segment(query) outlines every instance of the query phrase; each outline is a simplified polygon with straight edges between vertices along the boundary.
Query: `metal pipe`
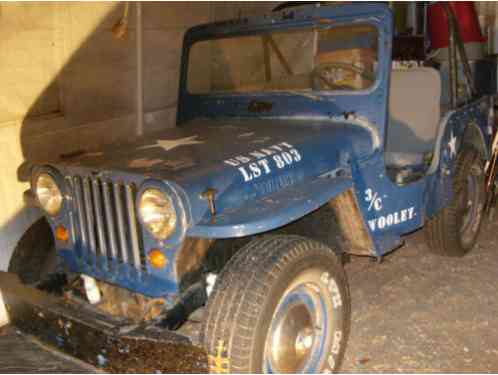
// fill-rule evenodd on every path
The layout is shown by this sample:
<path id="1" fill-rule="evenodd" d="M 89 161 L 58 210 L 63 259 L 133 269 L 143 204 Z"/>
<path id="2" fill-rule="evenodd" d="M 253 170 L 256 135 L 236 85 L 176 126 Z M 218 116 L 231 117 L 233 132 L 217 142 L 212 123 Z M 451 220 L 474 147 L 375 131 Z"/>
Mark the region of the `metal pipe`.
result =
<path id="1" fill-rule="evenodd" d="M 465 48 L 460 32 L 458 23 L 453 11 L 449 5 L 446 3 L 444 8 L 448 19 L 448 23 L 450 31 L 450 48 L 449 52 L 450 56 L 450 65 L 452 59 L 453 61 L 454 70 L 456 71 L 457 67 L 457 51 L 463 68 L 464 77 L 470 97 L 475 96 L 476 94 L 476 90 L 473 83 L 472 72 L 468 60 Z M 458 71 L 453 74 L 457 83 L 458 81 Z"/>
<path id="2" fill-rule="evenodd" d="M 452 109 L 455 109 L 457 105 L 457 87 L 458 81 L 457 62 L 455 40 L 454 25 L 451 18 L 449 6 L 446 3 L 444 8 L 448 19 L 449 35 L 449 44 L 448 48 L 449 58 L 449 72 L 450 94 L 450 104 Z"/>
<path id="3" fill-rule="evenodd" d="M 143 135 L 144 129 L 144 100 L 143 77 L 143 29 L 142 4 L 138 1 L 136 4 L 136 33 L 137 65 L 137 106 L 136 110 L 137 120 L 137 125 L 136 132 L 138 136 Z"/>
<path id="4" fill-rule="evenodd" d="M 462 64 L 464 73 L 465 80 L 472 97 L 476 95 L 476 90 L 473 83 L 472 72 L 469 64 L 468 59 L 461 35 L 459 31 L 459 27 L 452 12 L 452 15 L 455 33 L 455 37 L 456 45 L 458 49 L 460 60 Z"/>

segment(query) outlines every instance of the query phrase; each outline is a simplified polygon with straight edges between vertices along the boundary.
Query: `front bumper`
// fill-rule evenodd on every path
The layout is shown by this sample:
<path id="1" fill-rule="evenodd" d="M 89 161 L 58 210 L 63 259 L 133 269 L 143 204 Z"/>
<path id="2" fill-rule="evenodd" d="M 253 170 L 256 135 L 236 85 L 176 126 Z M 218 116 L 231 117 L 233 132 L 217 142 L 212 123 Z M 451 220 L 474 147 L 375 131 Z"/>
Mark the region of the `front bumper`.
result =
<path id="1" fill-rule="evenodd" d="M 179 333 L 153 326 L 126 325 L 122 320 L 104 315 L 86 304 L 82 304 L 53 295 L 22 283 L 16 274 L 5 272 L 0 272 L 0 287 L 10 323 L 16 326 L 22 332 L 36 337 L 41 341 L 77 358 L 96 366 L 115 369 L 123 371 L 119 363 L 128 355 L 141 356 L 148 356 L 155 346 L 161 347 L 163 351 L 165 345 L 183 346 L 197 350 L 191 346 L 196 343 L 196 332 Z M 147 351 L 139 350 L 142 345 L 147 346 Z"/>

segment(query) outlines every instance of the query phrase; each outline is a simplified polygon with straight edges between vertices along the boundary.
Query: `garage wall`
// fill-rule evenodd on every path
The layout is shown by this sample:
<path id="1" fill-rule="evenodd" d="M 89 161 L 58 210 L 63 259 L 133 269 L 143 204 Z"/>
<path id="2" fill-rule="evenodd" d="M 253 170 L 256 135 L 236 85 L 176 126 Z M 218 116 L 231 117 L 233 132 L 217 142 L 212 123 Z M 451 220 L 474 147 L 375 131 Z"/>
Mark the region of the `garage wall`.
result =
<path id="1" fill-rule="evenodd" d="M 137 58 L 136 41 L 136 4 L 130 4 L 128 34 L 125 40 L 116 39 L 110 30 L 123 14 L 124 3 L 75 2 L 29 3 L 12 3 L 0 2 L 0 120 L 0 261 L 0 269 L 6 269 L 12 250 L 26 228 L 40 216 L 37 210 L 27 209 L 22 202 L 22 193 L 29 185 L 18 181 L 18 168 L 25 159 L 44 159 L 56 157 L 60 154 L 81 149 L 91 150 L 104 143 L 135 136 L 136 122 Z M 181 42 L 186 29 L 196 24 L 243 16 L 261 14 L 270 10 L 277 2 L 256 3 L 250 2 L 175 2 L 171 3 L 142 3 L 143 25 L 144 131 L 174 126 L 175 122 Z"/>

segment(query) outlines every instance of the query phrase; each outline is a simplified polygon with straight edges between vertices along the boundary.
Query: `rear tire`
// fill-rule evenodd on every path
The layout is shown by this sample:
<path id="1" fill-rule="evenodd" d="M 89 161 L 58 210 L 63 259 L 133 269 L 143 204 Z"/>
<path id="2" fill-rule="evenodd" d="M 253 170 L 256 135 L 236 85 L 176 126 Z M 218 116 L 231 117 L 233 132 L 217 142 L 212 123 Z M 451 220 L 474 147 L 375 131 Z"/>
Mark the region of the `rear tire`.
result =
<path id="1" fill-rule="evenodd" d="M 208 354 L 210 373 L 311 372 L 337 371 L 342 361 L 349 332 L 350 318 L 350 299 L 346 277 L 338 257 L 330 248 L 321 243 L 296 236 L 269 236 L 254 240 L 236 253 L 219 275 L 207 306 L 206 316 L 201 333 L 201 340 Z"/>
<path id="2" fill-rule="evenodd" d="M 453 185 L 454 196 L 449 205 L 444 208 L 426 224 L 425 232 L 429 247 L 432 252 L 440 255 L 460 257 L 469 252 L 477 241 L 483 219 L 483 210 L 485 202 L 484 171 L 484 165 L 477 150 L 470 146 L 464 146 L 457 163 Z"/>

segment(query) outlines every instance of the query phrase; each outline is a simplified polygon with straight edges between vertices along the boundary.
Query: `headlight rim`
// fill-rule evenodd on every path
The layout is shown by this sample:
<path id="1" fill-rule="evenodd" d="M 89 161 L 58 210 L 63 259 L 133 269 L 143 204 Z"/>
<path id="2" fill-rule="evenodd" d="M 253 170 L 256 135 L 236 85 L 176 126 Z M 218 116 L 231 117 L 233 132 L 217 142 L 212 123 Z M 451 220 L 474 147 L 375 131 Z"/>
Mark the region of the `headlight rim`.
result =
<path id="1" fill-rule="evenodd" d="M 184 203 L 180 197 L 178 191 L 167 182 L 154 179 L 148 179 L 143 182 L 138 191 L 136 197 L 136 210 L 138 219 L 143 229 L 144 234 L 145 234 L 157 243 L 165 243 L 174 244 L 180 242 L 185 235 L 186 231 L 186 213 Z M 143 193 L 149 189 L 157 189 L 170 199 L 176 215 L 176 224 L 170 235 L 163 239 L 155 237 L 153 233 L 148 229 L 146 224 L 143 221 L 140 211 L 140 203 Z"/>
<path id="2" fill-rule="evenodd" d="M 178 216 L 172 200 L 170 196 L 161 190 L 153 187 L 149 187 L 141 192 L 138 202 L 137 210 L 142 224 L 147 230 L 155 239 L 163 241 L 168 239 L 175 232 L 177 224 L 177 218 Z M 144 214 L 144 196 L 147 194 L 155 195 L 160 199 L 166 202 L 168 206 L 168 210 L 172 211 L 169 217 L 164 215 L 160 218 L 163 222 L 162 227 L 163 227 L 160 231 L 154 232 L 151 227 L 150 223 L 146 223 L 146 218 Z"/>
<path id="3" fill-rule="evenodd" d="M 37 206 L 47 215 L 52 218 L 56 218 L 61 216 L 65 210 L 67 202 L 66 188 L 63 182 L 63 179 L 60 173 L 52 168 L 45 166 L 36 169 L 32 175 L 31 184 L 31 188 L 34 194 Z M 42 174 L 46 174 L 54 180 L 55 184 L 60 192 L 61 196 L 61 204 L 59 210 L 54 214 L 47 211 L 43 206 L 39 200 L 39 197 L 37 193 L 37 183 L 39 178 Z"/>

